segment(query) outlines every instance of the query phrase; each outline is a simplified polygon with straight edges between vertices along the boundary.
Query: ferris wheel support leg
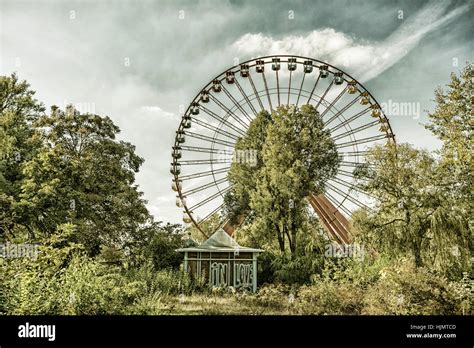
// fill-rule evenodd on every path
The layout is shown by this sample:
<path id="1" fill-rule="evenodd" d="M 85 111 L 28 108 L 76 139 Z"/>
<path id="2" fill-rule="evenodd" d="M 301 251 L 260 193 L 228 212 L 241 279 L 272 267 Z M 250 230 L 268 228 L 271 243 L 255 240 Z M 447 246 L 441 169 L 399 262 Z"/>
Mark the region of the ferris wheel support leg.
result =
<path id="1" fill-rule="evenodd" d="M 339 242 L 339 243 L 346 244 L 350 243 L 349 228 L 349 223 L 346 219 L 323 194 L 318 195 L 311 195 L 309 199 L 310 203 L 317 214 L 321 221 L 323 226 L 329 234 Z"/>

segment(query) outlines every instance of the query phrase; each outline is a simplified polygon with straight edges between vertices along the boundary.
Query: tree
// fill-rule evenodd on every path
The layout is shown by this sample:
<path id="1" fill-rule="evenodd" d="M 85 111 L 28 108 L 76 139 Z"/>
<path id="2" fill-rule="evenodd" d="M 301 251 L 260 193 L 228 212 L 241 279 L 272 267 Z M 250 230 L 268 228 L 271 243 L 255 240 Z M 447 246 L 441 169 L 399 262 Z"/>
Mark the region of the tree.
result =
<path id="1" fill-rule="evenodd" d="M 370 150 L 365 166 L 357 168 L 354 174 L 358 179 L 358 187 L 376 198 L 376 205 L 372 211 L 362 210 L 353 215 L 355 237 L 365 244 L 375 247 L 376 250 L 395 257 L 404 254 L 412 255 L 416 266 L 432 265 L 442 271 L 453 272 L 458 275 L 469 267 L 469 261 L 473 246 L 472 237 L 466 217 L 452 199 L 449 191 L 441 184 L 444 176 L 443 168 L 426 150 L 418 150 L 407 144 L 389 144 L 376 146 Z"/>
<path id="2" fill-rule="evenodd" d="M 313 106 L 305 105 L 300 109 L 294 106 L 280 106 L 271 115 L 265 111 L 259 113 L 250 125 L 245 137 L 239 140 L 236 145 L 236 150 L 245 151 L 257 151 L 257 164 L 233 162 L 229 174 L 229 180 L 233 186 L 225 201 L 228 213 L 234 219 L 244 216 L 253 211 L 251 221 L 256 221 L 262 228 L 262 237 L 276 237 L 280 251 L 285 252 L 287 246 L 294 256 L 297 251 L 297 237 L 308 218 L 308 206 L 306 198 L 310 193 L 319 193 L 323 191 L 325 182 L 336 174 L 339 163 L 339 159 L 335 145 L 327 131 L 319 114 Z"/>
<path id="3" fill-rule="evenodd" d="M 472 209 L 473 196 L 472 187 L 474 180 L 474 163 L 473 159 L 474 147 L 473 94 L 474 96 L 473 81 L 474 74 L 472 64 L 468 64 L 462 71 L 459 77 L 455 74 L 451 73 L 451 80 L 448 86 L 448 92 L 439 87 L 435 92 L 436 107 L 434 111 L 428 114 L 430 123 L 425 126 L 444 143 L 438 152 L 441 156 L 440 164 L 443 174 L 441 185 L 451 192 L 452 198 L 456 199 L 458 206 L 462 206 L 467 212 Z M 471 224 L 472 228 L 472 212 L 471 215 Z"/>
<path id="4" fill-rule="evenodd" d="M 18 214 L 15 205 L 19 200 L 21 189 L 21 183 L 24 176 L 22 171 L 24 164 L 34 156 L 40 143 L 38 138 L 34 136 L 32 124 L 45 110 L 42 104 L 37 101 L 34 97 L 35 92 L 31 90 L 29 84 L 24 81 L 19 81 L 16 74 L 9 76 L 0 76 L 0 238 L 5 237 L 10 238 L 19 237 L 19 226 L 23 225 L 21 218 Z"/>
<path id="5" fill-rule="evenodd" d="M 359 186 L 374 196 L 377 201 L 376 209 L 370 211 L 359 211 L 354 216 L 355 232 L 368 243 L 374 245 L 380 250 L 393 255 L 408 253 L 413 255 L 416 266 L 428 265 L 450 276 L 459 278 L 462 272 L 471 269 L 471 257 L 474 248 L 473 237 L 472 203 L 473 163 L 472 158 L 473 148 L 472 115 L 473 76 L 472 65 L 468 63 L 459 76 L 452 74 L 447 93 L 439 87 L 435 92 L 437 106 L 429 115 L 430 123 L 426 125 L 443 143 L 436 159 L 426 151 L 416 149 L 406 144 L 379 146 L 372 149 L 368 158 L 368 166 L 358 168 L 355 174 L 359 177 Z"/>
<path id="6" fill-rule="evenodd" d="M 129 143 L 114 139 L 120 130 L 109 118 L 90 114 L 81 114 L 70 105 L 65 112 L 53 106 L 50 115 L 42 115 L 35 123 L 35 137 L 41 138 L 41 146 L 33 157 L 26 162 L 23 169 L 24 177 L 21 183 L 20 201 L 15 205 L 23 223 L 41 236 L 46 236 L 54 232 L 59 225 L 68 222 L 75 226 L 75 238 L 86 247 L 89 253 L 96 254 L 100 251 L 100 244 L 110 244 L 121 245 L 150 218 L 142 196 L 134 182 L 134 176 L 144 160 L 135 154 L 135 147 Z"/>
<path id="7" fill-rule="evenodd" d="M 184 237 L 183 229 L 181 225 L 167 223 L 165 226 L 160 223 L 156 225 L 155 233 L 151 234 L 151 239 L 149 244 L 145 249 L 145 255 L 152 259 L 154 267 L 157 270 L 168 268 L 179 269 L 183 259 L 183 254 L 176 251 L 176 249 L 185 247 L 187 241 Z"/>

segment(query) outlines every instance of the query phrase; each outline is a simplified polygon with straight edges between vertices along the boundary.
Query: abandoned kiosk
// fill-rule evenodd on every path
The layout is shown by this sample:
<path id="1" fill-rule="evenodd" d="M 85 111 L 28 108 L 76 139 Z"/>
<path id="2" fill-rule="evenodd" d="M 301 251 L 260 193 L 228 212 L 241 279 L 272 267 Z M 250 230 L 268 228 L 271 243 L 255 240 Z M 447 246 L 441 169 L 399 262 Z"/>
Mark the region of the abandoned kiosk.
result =
<path id="1" fill-rule="evenodd" d="M 257 287 L 257 255 L 264 250 L 244 247 L 240 245 L 221 228 L 199 246 L 179 249 L 176 251 L 184 253 L 184 270 L 190 273 L 191 277 L 196 278 L 203 278 L 208 281 L 210 286 L 217 287 L 226 287 L 231 286 L 237 289 L 245 289 L 255 292 Z"/>

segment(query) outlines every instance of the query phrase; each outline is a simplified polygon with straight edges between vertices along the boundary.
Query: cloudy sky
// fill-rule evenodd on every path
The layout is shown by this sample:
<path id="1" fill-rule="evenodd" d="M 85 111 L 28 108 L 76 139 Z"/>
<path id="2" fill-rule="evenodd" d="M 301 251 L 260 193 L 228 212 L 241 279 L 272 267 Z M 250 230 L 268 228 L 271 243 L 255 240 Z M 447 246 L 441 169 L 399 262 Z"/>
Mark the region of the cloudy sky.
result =
<path id="1" fill-rule="evenodd" d="M 174 206 L 174 194 L 170 189 L 171 178 L 169 172 L 170 150 L 179 121 L 180 111 L 210 79 L 240 61 L 268 54 L 292 54 L 312 57 L 340 67 L 362 82 L 380 103 L 412 103 L 414 112 L 404 115 L 388 115 L 399 142 L 407 142 L 434 150 L 439 144 L 421 125 L 426 122 L 426 112 L 433 109 L 433 90 L 448 81 L 450 72 L 457 72 L 468 62 L 473 62 L 473 1 L 467 1 L 277 1 L 103 1 L 42 1 L 0 0 L 0 75 L 6 75 L 16 71 L 21 79 L 26 79 L 46 106 L 75 104 L 84 110 L 110 116 L 121 129 L 121 138 L 136 145 L 138 154 L 146 159 L 137 180 L 149 203 L 150 211 L 160 220 L 180 222 L 182 211 Z"/>

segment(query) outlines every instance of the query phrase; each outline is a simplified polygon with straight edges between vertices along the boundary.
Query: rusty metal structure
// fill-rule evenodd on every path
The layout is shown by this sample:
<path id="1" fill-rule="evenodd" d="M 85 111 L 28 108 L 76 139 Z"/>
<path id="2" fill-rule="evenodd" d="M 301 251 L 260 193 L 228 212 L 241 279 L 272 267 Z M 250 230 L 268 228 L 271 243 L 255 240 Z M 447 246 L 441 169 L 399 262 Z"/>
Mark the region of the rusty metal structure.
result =
<path id="1" fill-rule="evenodd" d="M 352 211 L 358 208 L 370 209 L 371 197 L 355 185 L 353 170 L 364 163 L 368 147 L 374 144 L 395 140 L 390 123 L 379 104 L 368 90 L 350 75 L 334 66 L 312 58 L 288 55 L 276 55 L 252 59 L 232 67 L 218 75 L 203 87 L 190 103 L 180 122 L 172 149 L 172 159 L 170 171 L 173 176 L 172 188 L 176 193 L 176 205 L 183 208 L 183 221 L 194 225 L 208 238 L 202 226 L 217 213 L 220 219 L 220 226 L 231 236 L 239 226 L 231 226 L 222 213 L 224 195 L 233 187 L 227 179 L 227 173 L 235 157 L 234 146 L 238 138 L 245 136 L 250 123 L 258 112 L 265 110 L 271 112 L 279 105 L 314 105 L 336 145 L 341 159 L 337 175 L 326 182 L 325 192 L 309 195 L 308 200 L 331 239 L 342 244 L 350 243 L 350 218 Z"/>

